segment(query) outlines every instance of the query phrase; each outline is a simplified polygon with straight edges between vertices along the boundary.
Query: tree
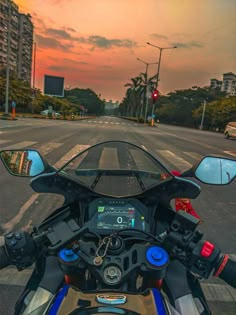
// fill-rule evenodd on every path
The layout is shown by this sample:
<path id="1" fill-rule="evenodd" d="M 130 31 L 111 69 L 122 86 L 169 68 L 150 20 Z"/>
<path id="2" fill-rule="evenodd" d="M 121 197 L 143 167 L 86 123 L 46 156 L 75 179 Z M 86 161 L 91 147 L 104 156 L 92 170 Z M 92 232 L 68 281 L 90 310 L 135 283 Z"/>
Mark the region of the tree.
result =
<path id="1" fill-rule="evenodd" d="M 236 96 L 232 96 L 230 97 L 226 97 L 222 99 L 213 101 L 206 104 L 204 119 L 204 128 L 207 129 L 216 129 L 223 130 L 228 122 L 232 121 L 236 121 Z M 193 117 L 197 125 L 200 125 L 201 120 L 203 111 L 203 105 L 201 105 L 201 106 L 194 110 L 193 113 Z"/>
<path id="2" fill-rule="evenodd" d="M 193 127 L 198 127 L 198 123 L 197 118 L 193 116 L 193 112 L 200 107 L 201 107 L 205 100 L 209 101 L 218 100 L 222 99 L 226 94 L 218 90 L 213 90 L 207 87 L 205 88 L 201 88 L 197 87 L 192 89 L 179 90 L 169 93 L 165 96 L 161 96 L 157 103 L 156 114 L 161 121 L 168 123 L 186 126 Z"/>
<path id="3" fill-rule="evenodd" d="M 71 103 L 74 107 L 77 112 L 81 111 L 80 110 L 80 106 L 82 106 L 86 108 L 89 114 L 93 114 L 100 115 L 104 113 L 104 109 L 105 105 L 104 103 L 92 89 L 83 89 L 75 88 L 73 89 L 65 90 L 65 99 Z"/>
<path id="4" fill-rule="evenodd" d="M 126 109 L 127 107 L 126 115 L 138 117 L 142 117 L 144 112 L 143 110 L 146 102 L 147 85 L 152 91 L 154 88 L 154 84 L 153 80 L 156 76 L 150 77 L 152 78 L 147 79 L 146 74 L 147 73 L 140 73 L 139 75 L 135 77 L 130 79 L 132 81 L 131 82 L 124 85 L 124 86 L 129 88 L 126 91 L 125 99 L 126 101 Z M 123 104 L 121 104 L 122 108 Z"/>

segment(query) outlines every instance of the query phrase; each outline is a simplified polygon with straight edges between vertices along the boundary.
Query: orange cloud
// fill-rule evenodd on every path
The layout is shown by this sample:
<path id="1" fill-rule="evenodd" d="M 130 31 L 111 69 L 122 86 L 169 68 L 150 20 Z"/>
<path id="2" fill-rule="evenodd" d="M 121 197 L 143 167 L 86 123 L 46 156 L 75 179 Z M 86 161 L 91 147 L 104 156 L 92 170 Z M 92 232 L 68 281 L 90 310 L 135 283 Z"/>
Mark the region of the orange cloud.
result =
<path id="1" fill-rule="evenodd" d="M 124 85 L 129 79 L 145 71 L 145 65 L 137 61 L 137 57 L 148 62 L 157 62 L 159 57 L 159 49 L 145 45 L 148 41 L 162 47 L 178 45 L 178 49 L 163 51 L 160 76 L 160 88 L 162 93 L 181 88 L 187 88 L 193 85 L 207 85 L 211 77 L 221 77 L 224 72 L 230 71 L 235 72 L 236 68 L 235 56 L 236 46 L 234 30 L 236 29 L 235 20 L 236 1 L 227 1 L 215 0 L 213 7 L 212 0 L 197 1 L 181 0 L 167 0 L 163 1 L 149 0 L 121 0 L 117 1 L 105 0 L 49 0 L 45 1 L 39 0 L 19 0 L 15 2 L 25 11 L 31 13 L 35 28 L 35 40 L 37 44 L 36 75 L 36 84 L 42 88 L 43 77 L 44 73 L 65 76 L 66 85 L 78 85 L 82 87 L 89 87 L 102 94 L 102 96 L 111 99 L 122 99 L 125 93 Z M 149 76 L 156 73 L 156 66 L 149 66 Z"/>

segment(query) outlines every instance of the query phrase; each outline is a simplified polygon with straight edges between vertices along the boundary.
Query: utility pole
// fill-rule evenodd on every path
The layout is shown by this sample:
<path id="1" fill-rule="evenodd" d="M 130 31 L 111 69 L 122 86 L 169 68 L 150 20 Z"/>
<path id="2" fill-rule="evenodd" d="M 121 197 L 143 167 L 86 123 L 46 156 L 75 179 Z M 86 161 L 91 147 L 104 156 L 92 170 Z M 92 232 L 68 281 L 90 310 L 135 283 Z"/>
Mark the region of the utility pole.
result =
<path id="1" fill-rule="evenodd" d="M 162 52 L 164 49 L 176 49 L 177 47 L 178 46 L 166 47 L 160 47 L 156 45 L 150 44 L 152 43 L 147 42 L 147 44 L 154 47 L 159 49 L 160 50 L 158 62 L 157 77 L 156 85 L 156 89 L 158 88 L 160 72 L 160 66 L 161 62 Z M 152 110 L 152 117 L 153 117 L 154 111 L 155 103 L 153 103 Z M 152 119 L 152 126 L 153 124 L 153 118 Z"/>
<path id="2" fill-rule="evenodd" d="M 8 116 L 9 114 L 9 84 L 10 60 L 10 39 L 11 31 L 10 33 L 11 23 L 11 6 L 12 2 L 10 1 L 8 1 L 8 6 L 9 4 L 8 11 L 8 19 L 7 36 L 7 53 L 6 76 L 6 83 L 5 100 L 5 115 Z"/>
<path id="3" fill-rule="evenodd" d="M 33 114 L 34 112 L 33 104 L 33 100 L 36 96 L 35 83 L 35 73 L 36 57 L 36 42 L 34 42 L 33 51 L 33 79 L 32 86 L 33 90 L 32 103 L 31 110 Z"/>
<path id="4" fill-rule="evenodd" d="M 146 102 L 145 101 L 146 105 L 145 103 L 145 108 L 144 123 L 146 122 L 147 117 L 148 101 L 148 69 L 149 65 L 157 64 L 157 62 L 153 63 L 148 63 L 144 61 L 139 58 L 137 58 L 137 60 L 145 64 L 146 66 L 145 79 L 146 91 L 145 96 L 144 98 Z M 142 113 L 143 111 L 143 105 L 142 107 Z"/>
<path id="5" fill-rule="evenodd" d="M 205 115 L 206 104 L 206 100 L 204 100 L 203 108 L 202 117 L 201 121 L 200 130 L 203 130 L 204 119 Z"/>
<path id="6" fill-rule="evenodd" d="M 34 42 L 34 48 L 33 63 L 33 90 L 35 93 L 35 73 L 36 59 L 36 42 Z"/>

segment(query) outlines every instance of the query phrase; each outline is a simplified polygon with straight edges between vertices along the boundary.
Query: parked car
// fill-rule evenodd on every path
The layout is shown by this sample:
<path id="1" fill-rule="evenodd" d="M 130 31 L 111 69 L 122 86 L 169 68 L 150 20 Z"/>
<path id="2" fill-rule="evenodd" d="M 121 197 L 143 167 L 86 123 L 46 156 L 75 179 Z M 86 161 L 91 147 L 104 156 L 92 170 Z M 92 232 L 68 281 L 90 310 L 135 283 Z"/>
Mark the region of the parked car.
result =
<path id="1" fill-rule="evenodd" d="M 224 131 L 225 137 L 225 138 L 229 139 L 227 138 L 233 137 L 231 138 L 236 138 L 236 122 L 229 122 L 226 127 Z"/>
<path id="2" fill-rule="evenodd" d="M 40 114 L 46 116 L 48 116 L 49 112 L 49 110 L 44 110 L 43 112 L 42 110 Z M 52 110 L 52 115 L 57 117 L 61 116 L 61 114 L 57 112 L 53 111 Z"/>

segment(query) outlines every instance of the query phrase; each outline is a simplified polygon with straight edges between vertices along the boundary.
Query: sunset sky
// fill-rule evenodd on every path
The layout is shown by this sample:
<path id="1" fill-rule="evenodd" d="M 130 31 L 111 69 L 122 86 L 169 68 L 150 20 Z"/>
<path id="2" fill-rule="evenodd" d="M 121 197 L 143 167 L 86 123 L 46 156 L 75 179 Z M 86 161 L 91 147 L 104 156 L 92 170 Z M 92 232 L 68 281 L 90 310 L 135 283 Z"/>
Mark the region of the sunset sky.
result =
<path id="1" fill-rule="evenodd" d="M 31 14 L 35 27 L 34 38 L 37 44 L 36 65 L 36 86 L 43 89 L 43 74 L 65 76 L 65 87 L 91 88 L 103 98 L 121 101 L 125 94 L 124 84 L 141 72 L 145 72 L 145 65 L 135 59 L 139 58 L 147 62 L 157 62 L 159 57 L 159 50 L 145 44 L 149 42 L 158 46 L 165 47 L 176 45 L 177 49 L 163 51 L 161 66 L 159 88 L 160 92 L 164 94 L 177 89 L 188 88 L 194 85 L 201 86 L 208 85 L 210 78 L 222 79 L 222 74 L 226 72 L 236 72 L 236 0 L 231 0 L 14 0 L 19 6 L 21 12 Z M 150 65 L 149 77 L 157 72 L 157 65 Z"/>

